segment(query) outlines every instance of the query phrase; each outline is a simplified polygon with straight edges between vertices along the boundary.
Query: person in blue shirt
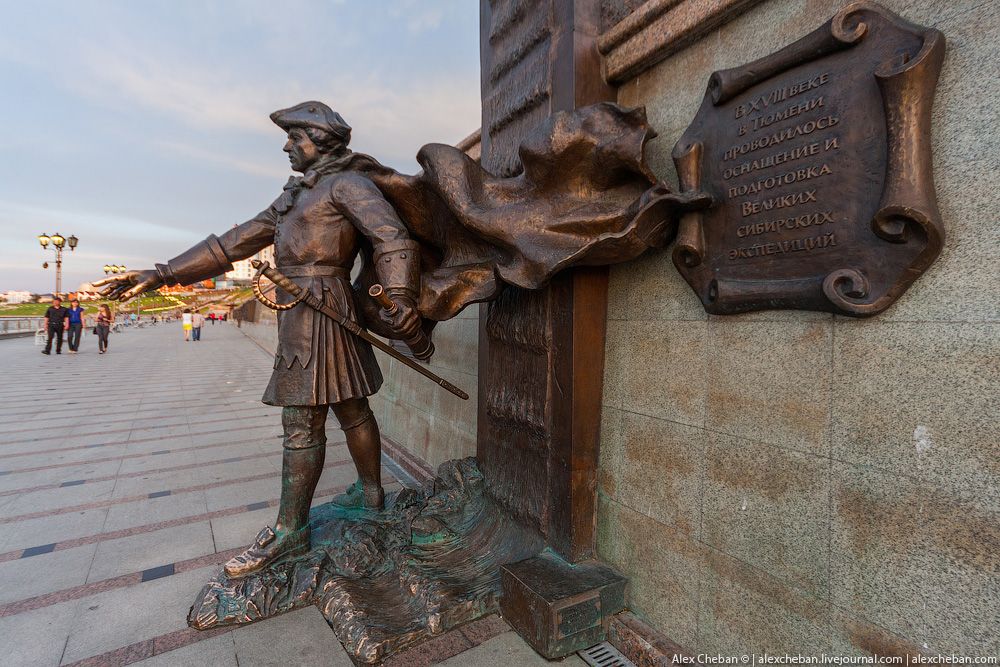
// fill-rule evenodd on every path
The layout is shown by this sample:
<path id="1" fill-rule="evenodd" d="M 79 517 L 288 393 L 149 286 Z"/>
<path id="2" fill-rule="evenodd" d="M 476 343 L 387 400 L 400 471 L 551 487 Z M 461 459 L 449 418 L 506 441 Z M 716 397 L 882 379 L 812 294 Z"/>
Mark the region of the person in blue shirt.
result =
<path id="1" fill-rule="evenodd" d="M 83 314 L 85 309 L 80 306 L 78 299 L 71 299 L 71 306 L 68 310 L 69 323 L 68 332 L 68 342 L 70 354 L 75 354 L 78 352 L 82 330 L 83 322 Z"/>

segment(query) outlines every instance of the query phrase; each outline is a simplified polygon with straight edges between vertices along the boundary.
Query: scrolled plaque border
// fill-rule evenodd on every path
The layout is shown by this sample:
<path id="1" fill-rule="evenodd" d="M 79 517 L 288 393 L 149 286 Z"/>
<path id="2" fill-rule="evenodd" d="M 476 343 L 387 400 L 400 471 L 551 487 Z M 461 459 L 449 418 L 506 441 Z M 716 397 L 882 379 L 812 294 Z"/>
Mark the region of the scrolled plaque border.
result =
<path id="1" fill-rule="evenodd" d="M 783 303 L 782 308 L 829 311 L 855 317 L 868 317 L 881 312 L 894 303 L 940 254 L 945 235 L 936 198 L 931 155 L 931 116 L 934 94 L 945 53 L 945 37 L 940 31 L 911 23 L 874 2 L 860 1 L 847 5 L 818 29 L 776 52 L 744 65 L 712 73 L 706 94 L 717 107 L 759 83 L 795 67 L 855 46 L 870 33 L 864 14 L 875 13 L 898 28 L 923 39 L 917 55 L 897 54 L 878 65 L 873 73 L 881 95 L 886 127 L 887 151 L 885 180 L 878 207 L 870 223 L 876 237 L 886 243 L 909 243 L 918 235 L 925 245 L 909 265 L 902 268 L 884 293 L 872 299 L 869 281 L 860 267 L 848 266 L 830 272 L 822 282 L 823 304 Z M 724 314 L 771 308 L 787 290 L 801 293 L 809 281 L 792 279 L 736 280 L 712 278 L 705 287 L 695 283 L 690 271 L 703 263 L 706 252 L 702 213 L 689 213 L 681 220 L 672 259 L 675 265 L 698 294 L 708 312 Z M 681 191 L 695 190 L 701 187 L 703 145 L 684 135 L 672 151 Z"/>

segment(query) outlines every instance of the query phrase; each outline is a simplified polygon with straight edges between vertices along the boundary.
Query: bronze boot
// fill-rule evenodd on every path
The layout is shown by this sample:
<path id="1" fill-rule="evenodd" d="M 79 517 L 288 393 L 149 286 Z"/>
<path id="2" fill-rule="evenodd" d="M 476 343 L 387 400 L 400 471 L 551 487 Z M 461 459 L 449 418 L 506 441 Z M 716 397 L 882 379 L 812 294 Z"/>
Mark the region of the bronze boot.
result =
<path id="1" fill-rule="evenodd" d="M 298 555 L 307 551 L 310 544 L 308 527 L 284 534 L 279 540 L 275 530 L 268 526 L 260 531 L 251 545 L 239 555 L 233 557 L 225 564 L 224 569 L 226 576 L 233 578 L 241 577 L 258 570 L 282 557 Z"/>
<path id="2" fill-rule="evenodd" d="M 380 510 L 384 508 L 384 491 L 380 485 L 365 486 L 360 479 L 330 501 L 334 504 L 347 509 L 367 509 Z"/>
<path id="3" fill-rule="evenodd" d="M 322 471 L 325 458 L 325 444 L 302 449 L 285 449 L 283 458 L 282 489 L 278 515 L 275 528 L 267 527 L 261 530 L 254 542 L 245 551 L 229 560 L 223 568 L 228 577 L 240 577 L 260 569 L 282 557 L 294 556 L 308 551 L 310 544 L 310 530 L 308 524 L 308 517 L 314 491 Z"/>
<path id="4" fill-rule="evenodd" d="M 367 399 L 353 399 L 332 406 L 344 432 L 350 454 L 358 472 L 359 480 L 332 502 L 342 507 L 380 510 L 384 508 L 384 492 L 381 485 L 381 441 L 377 423 L 369 407 Z"/>

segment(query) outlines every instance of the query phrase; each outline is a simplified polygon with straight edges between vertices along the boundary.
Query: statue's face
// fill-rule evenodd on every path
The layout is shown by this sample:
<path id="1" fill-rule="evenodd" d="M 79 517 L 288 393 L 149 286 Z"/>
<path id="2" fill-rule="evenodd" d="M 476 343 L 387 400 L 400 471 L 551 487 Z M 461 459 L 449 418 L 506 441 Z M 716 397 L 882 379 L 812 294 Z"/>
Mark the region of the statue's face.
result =
<path id="1" fill-rule="evenodd" d="M 292 169 L 303 174 L 312 164 L 316 162 L 320 155 L 320 151 L 302 128 L 292 128 L 288 133 L 288 139 L 283 149 L 288 154 Z"/>

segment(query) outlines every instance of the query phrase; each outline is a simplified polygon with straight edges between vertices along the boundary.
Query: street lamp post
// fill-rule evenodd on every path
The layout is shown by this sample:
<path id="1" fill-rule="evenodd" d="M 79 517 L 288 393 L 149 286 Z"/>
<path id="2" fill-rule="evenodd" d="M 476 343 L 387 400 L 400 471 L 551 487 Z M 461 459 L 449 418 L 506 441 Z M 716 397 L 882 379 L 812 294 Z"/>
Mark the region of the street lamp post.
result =
<path id="1" fill-rule="evenodd" d="M 41 234 L 37 237 L 42 248 L 45 249 L 51 244 L 53 250 L 56 254 L 56 286 L 54 295 L 59 295 L 61 292 L 61 276 L 62 254 L 63 249 L 67 244 L 72 252 L 75 250 L 79 240 L 75 235 L 70 235 L 67 239 L 57 232 L 56 234 L 50 236 L 45 233 Z M 42 268 L 47 268 L 49 263 L 45 262 Z"/>

